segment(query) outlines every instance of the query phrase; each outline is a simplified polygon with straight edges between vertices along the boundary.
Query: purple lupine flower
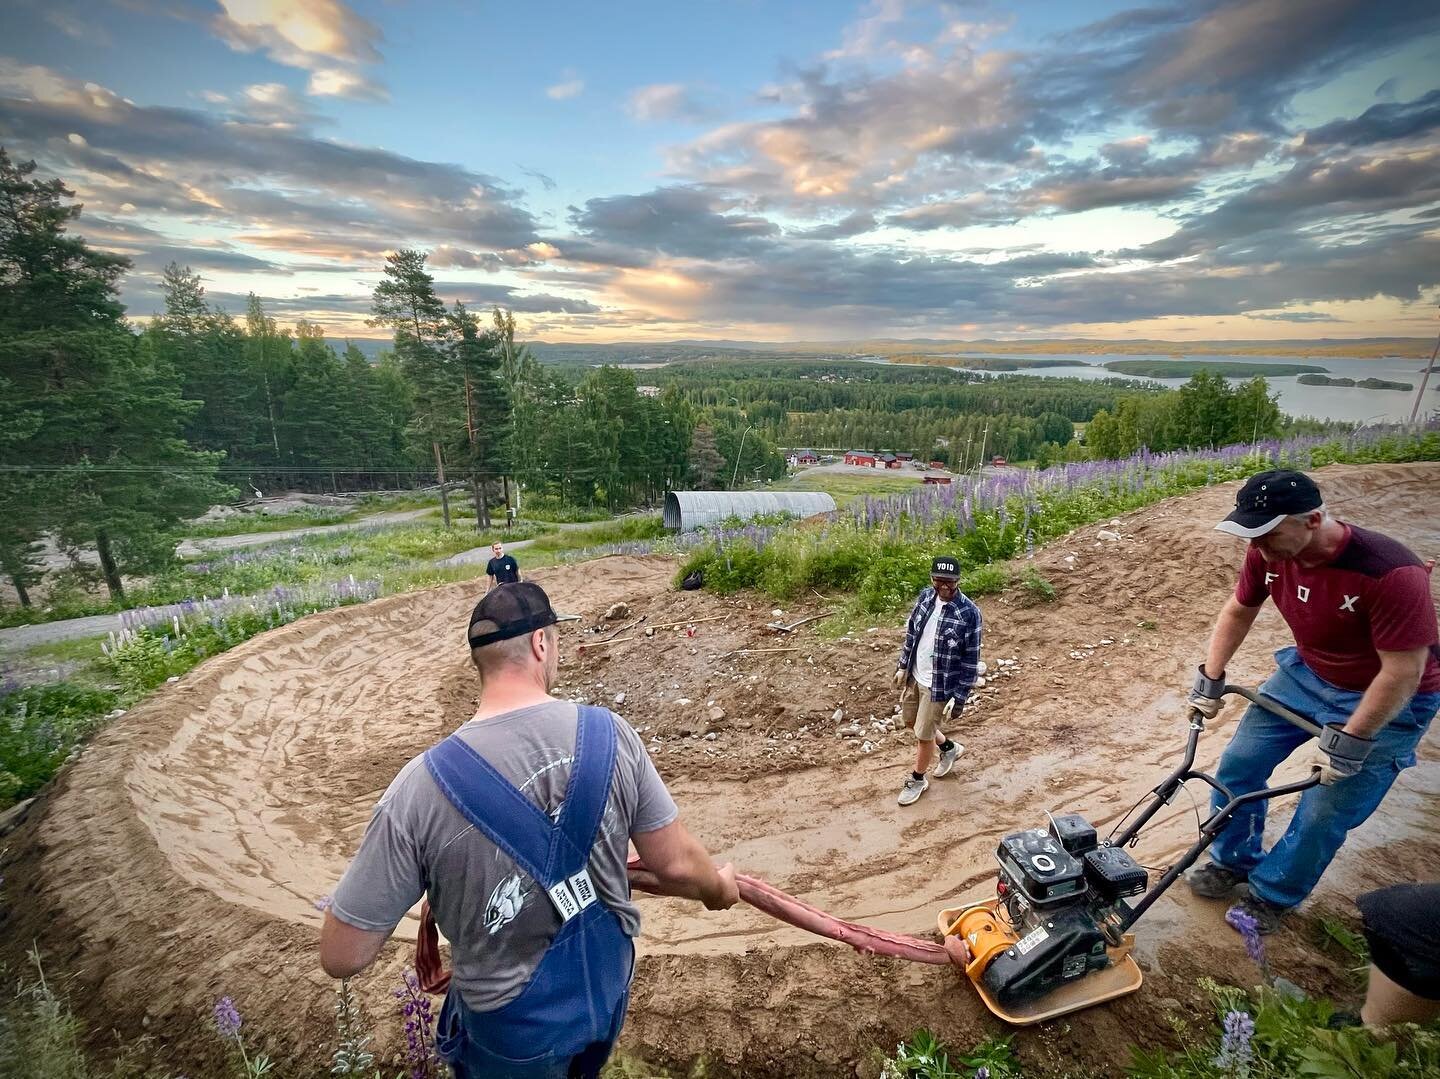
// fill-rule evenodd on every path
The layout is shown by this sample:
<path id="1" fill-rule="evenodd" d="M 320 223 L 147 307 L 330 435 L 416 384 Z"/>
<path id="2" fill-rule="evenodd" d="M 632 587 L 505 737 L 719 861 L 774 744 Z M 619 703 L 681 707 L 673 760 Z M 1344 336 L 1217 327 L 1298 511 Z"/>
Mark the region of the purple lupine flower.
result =
<path id="1" fill-rule="evenodd" d="M 242 1023 L 242 1019 L 231 997 L 225 996 L 216 1002 L 213 1011 L 213 1021 L 216 1029 L 220 1036 L 226 1038 L 238 1038 Z"/>
<path id="2" fill-rule="evenodd" d="M 1265 964 L 1265 951 L 1263 938 L 1260 933 L 1257 920 L 1237 904 L 1226 911 L 1225 920 L 1233 928 L 1240 933 L 1244 941 L 1247 953 L 1251 960 L 1263 968 Z"/>
<path id="3" fill-rule="evenodd" d="M 1216 1067 L 1227 1070 L 1232 1074 L 1245 1074 L 1253 1058 L 1252 1042 L 1255 1031 L 1254 1019 L 1246 1012 L 1241 1010 L 1230 1010 L 1223 1020 L 1223 1032 L 1220 1050 L 1213 1062 Z"/>
<path id="4" fill-rule="evenodd" d="M 986 1065 L 981 1065 L 976 1070 L 972 1079 L 990 1079 L 990 1069 Z"/>

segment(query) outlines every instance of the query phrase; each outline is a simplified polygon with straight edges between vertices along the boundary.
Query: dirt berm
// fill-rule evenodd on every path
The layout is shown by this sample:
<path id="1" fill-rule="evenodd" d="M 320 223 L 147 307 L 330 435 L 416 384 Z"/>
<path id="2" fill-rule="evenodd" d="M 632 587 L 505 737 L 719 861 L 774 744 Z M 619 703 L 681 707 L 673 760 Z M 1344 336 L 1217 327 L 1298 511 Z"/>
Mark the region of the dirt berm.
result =
<path id="1" fill-rule="evenodd" d="M 563 694 L 611 704 L 640 730 L 692 828 L 717 856 L 846 918 L 925 935 L 940 907 L 989 892 L 998 836 L 1045 822 L 1045 811 L 1081 811 L 1105 831 L 1174 765 L 1185 740 L 1179 698 L 1242 556 L 1242 545 L 1209 529 L 1233 501 L 1227 484 L 1074 532 L 1034 558 L 1059 595 L 1046 604 L 1017 589 L 982 600 L 990 678 L 956 734 L 968 746 L 955 773 L 906 810 L 895 803 L 912 744 L 891 726 L 897 621 L 823 641 L 811 625 L 777 638 L 768 600 L 671 592 L 672 562 L 622 557 L 537 573 L 560 607 L 586 616 L 564 630 Z M 254 1036 L 274 1057 L 323 1070 L 332 1032 L 332 985 L 315 964 L 316 900 L 329 892 L 361 835 L 373 803 L 402 763 L 469 716 L 477 688 L 460 641 L 476 586 L 459 584 L 318 615 L 265 635 L 212 660 L 117 721 L 61 777 L 23 828 L 8 838 L 0 950 L 13 971 L 33 938 L 98 1028 L 150 1032 L 199 1075 L 215 1050 L 204 1026 L 215 998 L 233 996 Z M 1003 1030 L 954 971 L 862 956 L 770 921 L 747 907 L 716 915 L 677 901 L 642 898 L 646 929 L 623 1047 L 656 1065 L 684 1070 L 704 1059 L 706 1076 L 873 1076 L 879 1052 L 923 1026 L 960 1048 Z M 1257 976 L 1215 902 L 1198 901 L 1179 885 L 1137 926 L 1146 984 L 1139 994 L 1018 1035 L 1019 1054 L 1035 1072 L 1116 1072 L 1133 1043 L 1173 1040 L 1170 1017 L 1208 1022 L 1199 976 L 1252 985 Z M 1273 939 L 1272 967 L 1311 991 L 1353 997 L 1341 956 L 1320 947 L 1313 916 L 1324 910 L 1354 920 L 1349 898 L 1368 885 L 1440 876 L 1440 756 L 1433 733 L 1378 813 L 1353 835 L 1301 918 Z M 1440 465 L 1325 468 L 1319 480 L 1335 513 L 1401 538 L 1425 558 L 1440 554 Z M 385 1042 L 399 1031 L 390 994 L 411 954 L 401 938 L 357 984 Z M 1166 810 L 1135 851 L 1145 865 L 1163 866 L 1194 837 L 1195 810 L 1185 797 Z M 603 647 L 589 628 L 617 600 L 652 624 L 724 616 L 694 624 Z M 1231 673 L 1239 681 L 1258 682 L 1287 633 L 1268 608 Z M 1200 765 L 1213 764 L 1239 716 L 1232 706 L 1202 739 Z M 787 622 L 826 609 L 819 596 L 784 613 Z"/>

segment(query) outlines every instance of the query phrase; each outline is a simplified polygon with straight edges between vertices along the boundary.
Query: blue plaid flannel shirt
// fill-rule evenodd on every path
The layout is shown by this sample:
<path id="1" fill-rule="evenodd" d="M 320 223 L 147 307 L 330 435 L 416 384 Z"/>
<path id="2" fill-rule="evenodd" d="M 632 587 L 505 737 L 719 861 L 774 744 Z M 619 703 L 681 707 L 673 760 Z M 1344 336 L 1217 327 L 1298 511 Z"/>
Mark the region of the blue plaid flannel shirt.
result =
<path id="1" fill-rule="evenodd" d="M 963 705 L 977 679 L 982 639 L 982 619 L 980 611 L 968 597 L 957 590 L 956 596 L 942 610 L 936 636 L 931 696 L 934 701 L 946 701 L 954 697 Z M 907 624 L 906 635 L 898 667 L 908 671 L 912 670 L 921 634 L 937 600 L 934 587 L 926 587 L 920 594 Z"/>

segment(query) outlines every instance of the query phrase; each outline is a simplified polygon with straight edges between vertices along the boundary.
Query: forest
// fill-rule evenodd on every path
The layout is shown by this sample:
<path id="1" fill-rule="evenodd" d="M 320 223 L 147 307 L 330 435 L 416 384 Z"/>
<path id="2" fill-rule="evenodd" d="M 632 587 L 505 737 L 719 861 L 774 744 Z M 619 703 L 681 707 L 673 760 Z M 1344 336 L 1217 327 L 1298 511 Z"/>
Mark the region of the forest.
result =
<path id="1" fill-rule="evenodd" d="M 423 251 L 400 249 L 386 258 L 372 296 L 371 325 L 392 338 L 375 362 L 307 319 L 282 328 L 254 293 L 239 317 L 210 304 L 200 275 L 172 263 L 163 274 L 164 311 L 141 325 L 128 319 L 117 295 L 129 262 L 71 235 L 82 209 L 60 179 L 43 180 L 0 150 L 0 388 L 8 407 L 0 438 L 0 569 L 26 605 L 46 538 L 71 557 L 93 550 L 111 596 L 123 596 L 122 576 L 147 574 L 172 563 L 184 523 L 218 504 L 260 492 L 389 489 L 439 485 L 445 525 L 453 521 L 449 490 L 465 491 L 477 530 L 536 503 L 613 510 L 654 504 L 667 488 L 759 483 L 785 476 L 782 447 L 891 449 L 965 467 L 991 455 L 1048 462 L 1127 454 L 1140 444 L 1158 450 L 1269 436 L 1284 425 L 1262 379 L 1233 392 L 1218 376 L 1200 374 L 1180 392 L 1119 380 L 1081 381 L 748 353 L 640 371 L 580 361 L 564 350 L 549 364 L 517 337 L 513 316 L 498 308 L 485 316 L 438 296 Z M 1084 444 L 1073 432 L 1090 423 Z"/>

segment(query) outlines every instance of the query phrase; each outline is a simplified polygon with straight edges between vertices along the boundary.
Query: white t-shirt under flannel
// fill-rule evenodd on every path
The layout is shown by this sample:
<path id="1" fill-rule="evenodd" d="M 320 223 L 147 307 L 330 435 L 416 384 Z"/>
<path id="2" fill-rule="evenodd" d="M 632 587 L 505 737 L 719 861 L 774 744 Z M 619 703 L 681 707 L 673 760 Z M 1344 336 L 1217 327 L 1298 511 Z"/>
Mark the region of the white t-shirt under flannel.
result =
<path id="1" fill-rule="evenodd" d="M 923 629 L 917 645 L 916 656 L 912 675 L 919 686 L 928 689 L 933 685 L 935 646 L 943 605 L 937 602 Z"/>

